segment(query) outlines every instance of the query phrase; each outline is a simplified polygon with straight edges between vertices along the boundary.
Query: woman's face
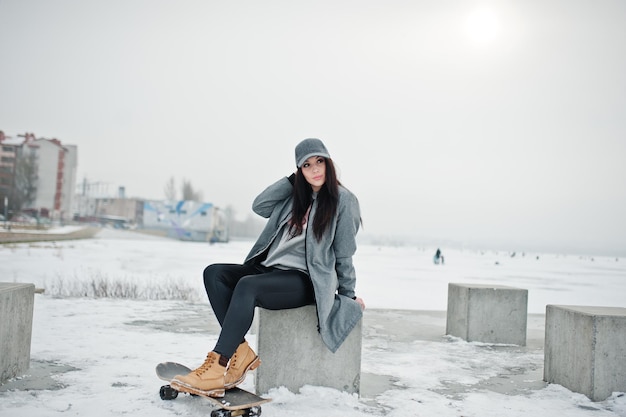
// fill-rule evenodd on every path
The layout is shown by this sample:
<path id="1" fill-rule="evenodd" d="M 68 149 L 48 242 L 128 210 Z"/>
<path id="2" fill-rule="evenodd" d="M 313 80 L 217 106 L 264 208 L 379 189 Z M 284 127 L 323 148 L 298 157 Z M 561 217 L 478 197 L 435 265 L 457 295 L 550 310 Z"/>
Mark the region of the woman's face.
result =
<path id="1" fill-rule="evenodd" d="M 301 170 L 306 180 L 311 186 L 314 192 L 318 192 L 324 184 L 326 180 L 326 165 L 325 158 L 318 156 L 314 156 L 309 158 L 305 161 L 301 167 Z"/>

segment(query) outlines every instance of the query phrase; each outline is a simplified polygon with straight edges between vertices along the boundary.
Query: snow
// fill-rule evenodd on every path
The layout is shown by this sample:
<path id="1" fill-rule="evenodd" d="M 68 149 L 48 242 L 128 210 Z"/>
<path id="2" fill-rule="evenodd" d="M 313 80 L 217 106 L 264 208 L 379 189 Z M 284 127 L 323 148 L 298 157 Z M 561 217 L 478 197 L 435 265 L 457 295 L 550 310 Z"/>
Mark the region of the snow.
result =
<path id="1" fill-rule="evenodd" d="M 626 416 L 626 396 L 617 392 L 603 402 L 592 402 L 586 397 L 555 384 L 547 385 L 541 381 L 543 369 L 542 328 L 546 304 L 563 304 L 626 307 L 626 260 L 621 258 L 471 251 L 442 248 L 446 265 L 433 265 L 434 247 L 360 245 L 355 260 L 358 275 L 357 292 L 368 306 L 364 320 L 362 397 L 326 388 L 309 386 L 294 394 L 281 387 L 267 394 L 274 400 L 263 406 L 263 416 L 503 416 Z M 0 277 L 6 282 L 32 282 L 46 293 L 36 294 L 31 355 L 32 370 L 46 368 L 52 373 L 46 389 L 32 390 L 18 389 L 20 378 L 0 387 L 0 416 L 49 416 L 72 415 L 194 416 L 210 414 L 211 404 L 200 398 L 181 396 L 175 401 L 161 401 L 157 392 L 163 382 L 157 379 L 153 367 L 166 359 L 197 367 L 216 341 L 218 328 L 205 296 L 200 276 L 205 265 L 216 262 L 241 262 L 251 246 L 251 241 L 236 241 L 226 244 L 182 242 L 128 232 L 104 229 L 95 239 L 0 246 Z M 529 341 L 526 347 L 471 343 L 444 335 L 448 282 L 482 283 L 512 286 L 529 289 Z M 245 380 L 243 388 L 254 389 L 254 372 Z M 364 390 L 368 378 L 378 382 Z M 248 338 L 254 347 L 255 333 Z"/>

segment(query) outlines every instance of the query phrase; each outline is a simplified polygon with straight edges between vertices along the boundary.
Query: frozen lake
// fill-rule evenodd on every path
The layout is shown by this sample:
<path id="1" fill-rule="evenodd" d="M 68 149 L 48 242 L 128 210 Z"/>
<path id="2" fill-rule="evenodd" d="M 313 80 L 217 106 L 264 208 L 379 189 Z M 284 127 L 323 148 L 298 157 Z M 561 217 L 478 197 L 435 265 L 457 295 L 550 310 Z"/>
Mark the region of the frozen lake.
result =
<path id="1" fill-rule="evenodd" d="M 478 416 L 626 416 L 626 396 L 618 392 L 603 402 L 593 403 L 582 395 L 542 382 L 543 358 L 543 315 L 546 304 L 577 304 L 625 307 L 626 274 L 625 259 L 544 254 L 465 251 L 443 248 L 446 265 L 434 265 L 431 258 L 436 248 L 361 245 L 355 260 L 358 275 L 357 292 L 368 305 L 364 319 L 362 363 L 362 396 L 358 397 L 319 387 L 306 387 L 296 394 L 279 388 L 268 393 L 274 400 L 262 408 L 264 416 Z M 205 298 L 200 275 L 207 264 L 215 262 L 241 262 L 253 242 L 236 242 L 212 245 L 168 240 L 133 233 L 104 230 L 95 239 L 76 241 L 0 246 L 0 275 L 3 281 L 32 282 L 47 292 L 36 295 L 30 374 L 0 387 L 0 416 L 116 415 L 153 416 L 205 416 L 212 410 L 207 401 L 186 396 L 170 402 L 160 400 L 157 393 L 161 383 L 154 374 L 155 363 L 171 359 L 197 367 L 216 341 L 219 329 Z M 448 282 L 482 283 L 512 286 L 529 289 L 528 346 L 493 346 L 444 336 Z M 253 389 L 254 372 L 244 383 L 244 388 Z M 255 334 L 248 339 L 254 346 Z"/>

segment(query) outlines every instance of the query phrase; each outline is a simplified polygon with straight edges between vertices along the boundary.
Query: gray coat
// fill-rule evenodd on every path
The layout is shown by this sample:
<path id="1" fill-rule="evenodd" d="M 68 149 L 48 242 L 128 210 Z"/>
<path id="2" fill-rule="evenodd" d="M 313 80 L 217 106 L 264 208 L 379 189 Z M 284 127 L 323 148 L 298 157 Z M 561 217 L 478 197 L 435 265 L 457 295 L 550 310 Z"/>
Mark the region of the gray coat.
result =
<path id="1" fill-rule="evenodd" d="M 360 223 L 360 211 L 358 199 L 348 190 L 340 185 L 337 212 L 330 226 L 329 232 L 325 233 L 321 241 L 317 241 L 311 229 L 313 222 L 308 222 L 305 242 L 307 267 L 314 288 L 320 334 L 324 343 L 333 353 L 338 349 L 362 316 L 360 305 L 354 299 L 356 278 L 352 257 L 356 250 L 356 236 Z M 289 220 L 292 208 L 292 194 L 293 186 L 286 176 L 267 188 L 253 201 L 253 211 L 268 220 L 267 224 L 246 258 L 245 263 L 260 261 L 259 257 L 267 250 L 285 223 Z M 309 217 L 314 218 L 318 200 L 314 200 Z"/>

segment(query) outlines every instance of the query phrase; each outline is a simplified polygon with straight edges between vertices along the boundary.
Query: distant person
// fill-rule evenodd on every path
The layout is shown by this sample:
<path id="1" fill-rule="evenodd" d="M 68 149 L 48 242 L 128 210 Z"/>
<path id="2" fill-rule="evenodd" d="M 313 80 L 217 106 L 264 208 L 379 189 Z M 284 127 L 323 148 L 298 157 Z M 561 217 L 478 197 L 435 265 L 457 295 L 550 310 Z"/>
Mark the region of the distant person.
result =
<path id="1" fill-rule="evenodd" d="M 179 391 L 222 398 L 225 391 L 242 383 L 248 372 L 257 368 L 262 362 L 244 338 L 252 323 L 255 306 L 273 310 L 290 309 L 315 303 L 318 319 L 318 330 L 325 345 L 333 352 L 337 350 L 361 318 L 365 306 L 363 300 L 355 296 L 356 277 L 352 259 L 356 249 L 356 235 L 361 223 L 358 199 L 340 183 L 328 151 L 320 139 L 305 139 L 295 147 L 296 171 L 288 177 L 284 177 L 268 187 L 254 199 L 252 207 L 257 214 L 269 220 L 243 264 L 211 264 L 204 271 L 204 284 L 212 308 L 221 326 L 218 341 L 201 366 L 188 374 L 175 376 L 170 385 Z M 258 159 L 261 165 L 274 163 L 264 155 Z"/>
<path id="2" fill-rule="evenodd" d="M 444 258 L 440 249 L 438 248 L 433 258 L 433 262 L 436 264 L 440 264 L 439 263 L 443 264 L 444 262 Z"/>

